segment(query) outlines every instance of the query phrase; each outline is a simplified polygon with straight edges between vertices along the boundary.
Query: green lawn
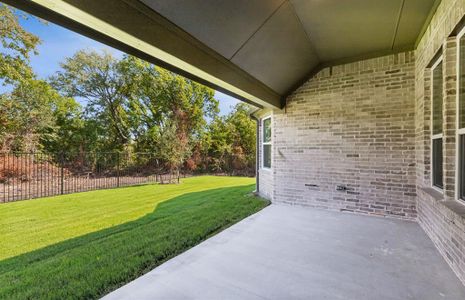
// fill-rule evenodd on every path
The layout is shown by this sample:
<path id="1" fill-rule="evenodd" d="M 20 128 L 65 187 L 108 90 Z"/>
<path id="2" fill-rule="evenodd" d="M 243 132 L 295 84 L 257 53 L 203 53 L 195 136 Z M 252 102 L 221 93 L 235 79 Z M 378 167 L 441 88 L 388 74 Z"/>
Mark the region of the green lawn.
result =
<path id="1" fill-rule="evenodd" d="M 170 258 L 197 244 L 212 235 L 263 208 L 267 203 L 249 194 L 254 189 L 254 178 L 203 176 L 185 179 L 178 185 L 148 185 L 67 195 L 5 204 L 0 205 L 0 299 L 42 299 L 97 298 L 134 279 Z"/>

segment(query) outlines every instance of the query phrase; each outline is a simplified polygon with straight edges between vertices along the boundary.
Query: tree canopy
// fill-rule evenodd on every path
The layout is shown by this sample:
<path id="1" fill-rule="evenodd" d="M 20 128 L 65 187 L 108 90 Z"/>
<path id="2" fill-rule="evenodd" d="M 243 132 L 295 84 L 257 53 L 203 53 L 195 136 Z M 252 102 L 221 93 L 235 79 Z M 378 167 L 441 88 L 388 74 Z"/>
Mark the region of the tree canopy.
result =
<path id="1" fill-rule="evenodd" d="M 29 64 L 31 54 L 37 54 L 36 46 L 41 42 L 39 38 L 23 29 L 19 22 L 19 18 L 28 18 L 28 16 L 12 9 L 4 4 L 0 4 L 0 42 L 2 51 L 0 53 L 0 78 L 4 84 L 11 84 L 16 83 L 24 79 L 29 79 L 33 77 L 33 72 Z"/>
<path id="2" fill-rule="evenodd" d="M 40 151 L 52 153 L 65 152 L 105 152 L 120 151 L 153 153 L 167 170 L 186 169 L 195 172 L 252 173 L 255 160 L 255 124 L 247 114 L 248 108 L 247 104 L 239 104 L 227 116 L 219 116 L 218 100 L 214 99 L 214 90 L 130 55 L 116 57 L 109 52 L 82 49 L 61 62 L 59 70 L 48 79 L 39 79 L 30 66 L 30 55 L 38 55 L 37 46 L 41 39 L 22 28 L 18 19 L 29 17 L 0 3 L 0 38 L 2 49 L 0 56 L 0 81 L 10 89 L 0 94 L 0 151 Z"/>

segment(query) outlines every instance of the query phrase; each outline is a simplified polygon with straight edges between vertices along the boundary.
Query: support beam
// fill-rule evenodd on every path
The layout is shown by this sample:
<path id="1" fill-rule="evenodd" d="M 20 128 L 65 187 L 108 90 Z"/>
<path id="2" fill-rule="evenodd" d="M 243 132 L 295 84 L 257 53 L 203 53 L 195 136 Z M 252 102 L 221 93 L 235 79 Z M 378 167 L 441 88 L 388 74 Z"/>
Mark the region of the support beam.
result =
<path id="1" fill-rule="evenodd" d="M 259 107 L 281 108 L 281 96 L 259 81 L 167 20 L 163 17 L 137 0 L 4 0 L 5 3 L 49 21 L 65 27 L 103 43 L 172 71 Z"/>

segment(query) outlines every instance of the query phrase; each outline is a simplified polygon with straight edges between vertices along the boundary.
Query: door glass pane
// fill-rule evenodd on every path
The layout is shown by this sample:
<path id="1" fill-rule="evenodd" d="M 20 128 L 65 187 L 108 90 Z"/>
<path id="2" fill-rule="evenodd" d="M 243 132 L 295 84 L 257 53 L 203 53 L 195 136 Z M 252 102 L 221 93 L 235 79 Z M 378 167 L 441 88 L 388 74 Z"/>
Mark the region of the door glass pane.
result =
<path id="1" fill-rule="evenodd" d="M 433 88 L 432 96 L 433 110 L 433 135 L 442 133 L 442 109 L 443 95 L 442 90 L 443 86 L 442 79 L 442 60 L 433 70 L 432 78 L 433 82 L 432 88 Z"/>
<path id="2" fill-rule="evenodd" d="M 465 128 L 465 36 L 462 36 L 460 40 L 459 59 L 459 128 Z"/>
<path id="3" fill-rule="evenodd" d="M 263 145 L 263 154 L 264 152 L 263 159 L 263 166 L 267 168 L 271 168 L 271 145 Z"/>
<path id="4" fill-rule="evenodd" d="M 263 120 L 263 142 L 266 143 L 271 142 L 271 120 L 270 118 Z"/>

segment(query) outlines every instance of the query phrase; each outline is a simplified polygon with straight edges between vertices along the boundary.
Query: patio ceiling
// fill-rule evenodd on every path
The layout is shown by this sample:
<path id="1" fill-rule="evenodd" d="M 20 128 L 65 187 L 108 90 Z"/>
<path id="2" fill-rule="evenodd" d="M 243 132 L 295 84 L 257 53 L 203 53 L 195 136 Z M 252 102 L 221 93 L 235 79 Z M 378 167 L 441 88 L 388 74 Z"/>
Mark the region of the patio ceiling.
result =
<path id="1" fill-rule="evenodd" d="M 162 66 L 217 89 L 262 107 L 282 107 L 283 99 L 304 81 L 324 67 L 359 59 L 414 49 L 416 40 L 421 36 L 424 27 L 440 0 L 227 0 L 10 0 L 6 0 L 7 3 L 122 50 Z"/>

